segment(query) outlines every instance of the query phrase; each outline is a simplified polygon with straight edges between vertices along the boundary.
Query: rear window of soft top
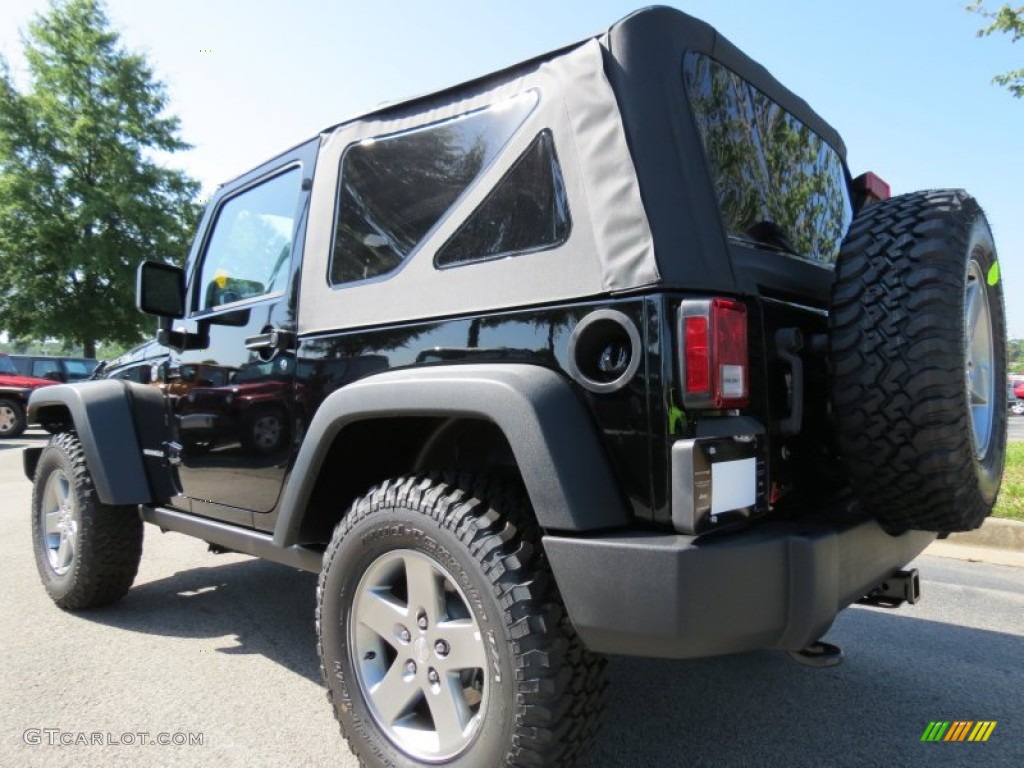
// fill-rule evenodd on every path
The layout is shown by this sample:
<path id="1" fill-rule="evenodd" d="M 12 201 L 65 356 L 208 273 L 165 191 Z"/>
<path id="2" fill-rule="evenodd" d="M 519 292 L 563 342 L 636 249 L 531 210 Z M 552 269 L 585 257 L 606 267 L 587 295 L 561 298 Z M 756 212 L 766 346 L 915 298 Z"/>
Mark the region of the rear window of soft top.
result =
<path id="1" fill-rule="evenodd" d="M 731 239 L 745 244 L 778 250 L 821 265 L 833 266 L 853 215 L 843 160 L 836 151 L 817 134 L 758 89 L 708 55 L 688 51 L 684 58 L 684 80 L 691 108 L 704 148 L 723 219 Z"/>

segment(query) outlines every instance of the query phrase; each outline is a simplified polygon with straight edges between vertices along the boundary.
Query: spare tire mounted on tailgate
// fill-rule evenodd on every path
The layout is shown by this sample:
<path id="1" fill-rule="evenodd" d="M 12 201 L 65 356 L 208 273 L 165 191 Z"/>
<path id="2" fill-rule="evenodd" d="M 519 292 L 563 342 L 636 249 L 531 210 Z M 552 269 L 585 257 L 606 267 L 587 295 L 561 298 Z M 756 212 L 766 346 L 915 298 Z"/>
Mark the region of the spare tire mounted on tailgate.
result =
<path id="1" fill-rule="evenodd" d="M 975 529 L 990 512 L 1000 484 L 1005 449 L 1006 409 L 1002 399 L 1005 378 L 1004 313 L 998 266 L 991 231 L 977 202 L 961 190 L 942 190 L 902 195 L 866 208 L 853 223 L 839 256 L 830 325 L 833 401 L 840 447 L 852 485 L 863 504 L 891 534 L 913 529 L 948 532 Z"/>

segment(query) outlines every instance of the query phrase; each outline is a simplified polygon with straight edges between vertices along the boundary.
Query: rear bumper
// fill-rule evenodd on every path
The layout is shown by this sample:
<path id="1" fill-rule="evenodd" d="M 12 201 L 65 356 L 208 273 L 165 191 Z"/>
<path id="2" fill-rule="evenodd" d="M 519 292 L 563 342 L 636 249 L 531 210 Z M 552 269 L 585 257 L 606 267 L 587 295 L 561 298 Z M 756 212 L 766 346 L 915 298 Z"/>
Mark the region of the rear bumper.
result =
<path id="1" fill-rule="evenodd" d="M 799 650 L 824 635 L 838 613 L 915 558 L 936 536 L 932 533 L 914 531 L 895 537 L 888 535 L 874 521 L 852 521 L 843 523 L 822 519 L 813 521 L 767 522 L 744 532 L 717 538 L 631 533 L 589 538 L 544 536 L 544 544 L 569 615 L 586 646 L 597 652 L 677 658 L 703 657 L 765 648 Z"/>

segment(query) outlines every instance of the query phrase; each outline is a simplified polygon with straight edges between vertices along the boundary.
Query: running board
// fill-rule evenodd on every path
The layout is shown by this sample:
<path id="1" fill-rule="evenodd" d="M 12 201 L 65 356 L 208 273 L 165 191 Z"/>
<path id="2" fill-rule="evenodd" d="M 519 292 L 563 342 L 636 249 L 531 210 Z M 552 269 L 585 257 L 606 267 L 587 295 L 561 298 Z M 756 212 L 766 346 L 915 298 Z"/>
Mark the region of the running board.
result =
<path id="1" fill-rule="evenodd" d="M 164 508 L 140 506 L 140 516 L 144 522 L 153 524 L 165 531 L 179 532 L 229 550 L 315 573 L 322 571 L 323 550 L 300 545 L 281 548 L 274 545 L 272 535 Z"/>

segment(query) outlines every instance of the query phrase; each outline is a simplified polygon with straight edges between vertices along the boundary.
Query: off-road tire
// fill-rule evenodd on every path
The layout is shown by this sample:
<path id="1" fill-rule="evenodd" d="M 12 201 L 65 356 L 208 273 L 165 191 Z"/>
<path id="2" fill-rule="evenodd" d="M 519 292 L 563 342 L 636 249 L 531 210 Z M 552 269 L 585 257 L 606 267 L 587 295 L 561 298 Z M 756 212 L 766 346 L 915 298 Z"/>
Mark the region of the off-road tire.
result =
<path id="1" fill-rule="evenodd" d="M 32 534 L 36 563 L 43 585 L 51 598 L 60 608 L 72 611 L 97 607 L 116 602 L 128 592 L 136 576 L 142 552 L 143 524 L 135 506 L 108 506 L 99 502 L 78 436 L 73 432 L 65 432 L 52 437 L 39 458 L 34 479 L 32 503 Z M 54 510 L 54 525 L 47 526 L 47 512 L 54 506 L 55 497 L 66 501 L 61 529 L 67 529 L 71 551 L 70 560 L 58 551 L 54 552 L 55 564 L 49 553 L 60 535 L 56 523 L 61 514 Z"/>
<path id="2" fill-rule="evenodd" d="M 6 397 L 0 399 L 0 439 L 18 437 L 24 432 L 27 426 L 26 416 L 24 408 L 18 401 Z"/>
<path id="3" fill-rule="evenodd" d="M 331 702 L 343 734 L 363 766 L 415 766 L 431 765 L 399 747 L 377 720 L 353 664 L 358 643 L 348 623 L 365 574 L 389 554 L 412 552 L 444 567 L 468 601 L 492 668 L 485 670 L 487 688 L 473 739 L 458 753 L 443 760 L 444 765 L 459 768 L 487 766 L 577 766 L 596 729 L 604 693 L 604 658 L 585 650 L 567 618 L 539 541 L 539 533 L 522 491 L 475 475 L 411 476 L 384 482 L 356 501 L 336 529 L 326 553 L 317 592 L 316 625 L 321 666 Z"/>
<path id="4" fill-rule="evenodd" d="M 959 189 L 910 193 L 868 206 L 855 220 L 843 244 L 836 271 L 830 320 L 830 354 L 832 369 L 832 402 L 841 453 L 852 487 L 868 512 L 893 534 L 911 529 L 950 532 L 975 529 L 991 511 L 1000 485 L 1005 448 L 1007 412 L 1005 405 L 1005 324 L 998 263 L 990 229 L 977 202 Z M 983 371 L 974 365 L 974 346 L 968 343 L 967 331 L 981 327 L 965 317 L 965 307 L 983 299 L 989 320 L 990 357 L 986 365 L 992 383 L 969 383 Z M 970 393 L 973 386 L 991 391 L 990 417 L 972 421 L 972 410 L 981 400 Z"/>

